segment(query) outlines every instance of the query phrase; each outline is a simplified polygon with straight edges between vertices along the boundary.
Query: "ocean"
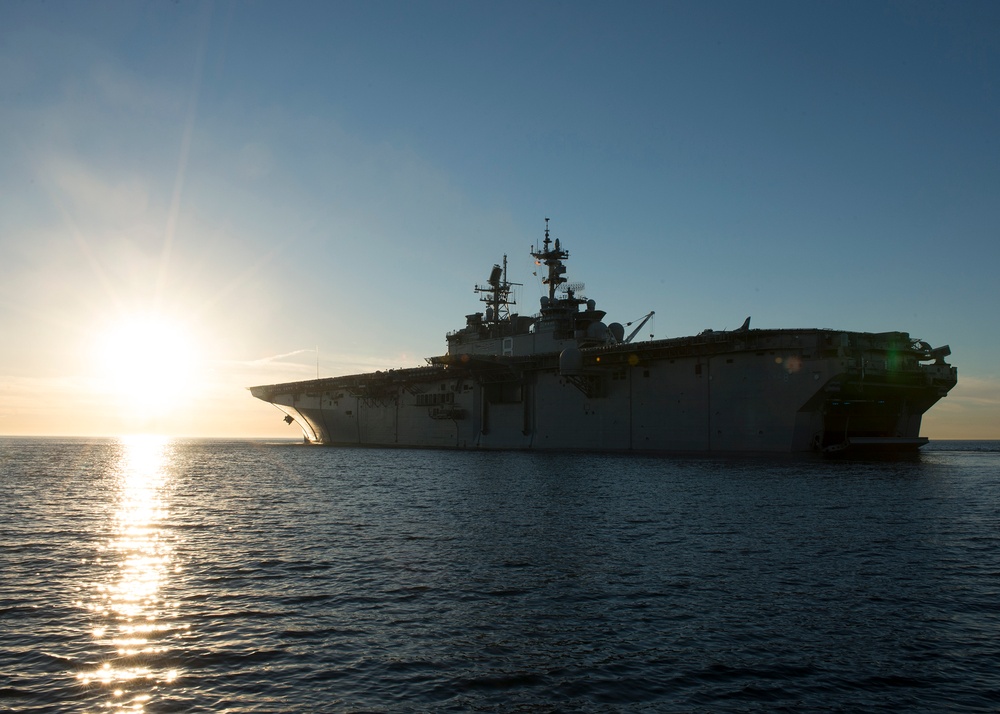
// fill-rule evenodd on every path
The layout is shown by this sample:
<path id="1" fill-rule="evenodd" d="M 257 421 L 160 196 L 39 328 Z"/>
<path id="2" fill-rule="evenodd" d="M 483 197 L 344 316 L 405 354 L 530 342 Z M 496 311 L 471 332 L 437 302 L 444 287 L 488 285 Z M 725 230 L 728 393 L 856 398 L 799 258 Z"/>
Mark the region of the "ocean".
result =
<path id="1" fill-rule="evenodd" d="M 0 710 L 14 712 L 857 712 L 986 712 L 1000 709 L 1000 442 L 935 442 L 914 459 L 834 462 L 810 457 L 687 457 L 316 448 L 291 442 L 137 439 L 0 438 Z"/>

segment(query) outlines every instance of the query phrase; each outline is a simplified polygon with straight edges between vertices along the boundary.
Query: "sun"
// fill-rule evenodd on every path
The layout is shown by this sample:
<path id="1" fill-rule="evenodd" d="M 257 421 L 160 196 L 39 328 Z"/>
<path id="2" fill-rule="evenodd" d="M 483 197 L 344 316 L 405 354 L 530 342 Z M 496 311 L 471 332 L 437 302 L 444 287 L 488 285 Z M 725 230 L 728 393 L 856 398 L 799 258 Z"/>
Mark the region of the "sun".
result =
<path id="1" fill-rule="evenodd" d="M 120 317 L 96 331 L 93 353 L 103 390 L 128 417 L 146 419 L 163 416 L 174 410 L 191 392 L 191 382 L 197 355 L 196 342 L 191 333 L 179 320 L 160 313 L 145 312 Z"/>

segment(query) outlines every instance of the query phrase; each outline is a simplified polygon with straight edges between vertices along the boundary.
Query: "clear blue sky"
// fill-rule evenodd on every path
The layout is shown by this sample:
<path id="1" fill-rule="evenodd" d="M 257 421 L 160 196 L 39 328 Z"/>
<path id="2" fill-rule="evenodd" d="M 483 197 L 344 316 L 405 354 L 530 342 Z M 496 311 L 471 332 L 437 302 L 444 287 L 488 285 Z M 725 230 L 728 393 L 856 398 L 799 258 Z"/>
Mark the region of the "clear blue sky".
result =
<path id="1" fill-rule="evenodd" d="M 872 2 L 0 2 L 0 266 L 0 433 L 105 433 L 130 428 L 119 399 L 106 398 L 107 377 L 92 359 L 98 337 L 130 314 L 164 314 L 187 333 L 194 363 L 185 382 L 198 388 L 154 426 L 177 434 L 288 434 L 272 409 L 249 398 L 242 386 L 315 376 L 328 375 L 415 364 L 445 350 L 444 334 L 480 308 L 472 288 L 506 252 L 523 313 L 534 313 L 541 290 L 527 254 L 547 218 L 570 252 L 570 274 L 613 320 L 626 322 L 654 309 L 657 338 L 737 326 L 750 314 L 756 327 L 821 327 L 874 331 L 903 330 L 934 345 L 950 343 L 961 385 L 924 419 L 927 436 L 1000 438 L 1000 239 L 1000 4 L 993 2 Z M 163 367 L 146 353 L 127 357 Z"/>

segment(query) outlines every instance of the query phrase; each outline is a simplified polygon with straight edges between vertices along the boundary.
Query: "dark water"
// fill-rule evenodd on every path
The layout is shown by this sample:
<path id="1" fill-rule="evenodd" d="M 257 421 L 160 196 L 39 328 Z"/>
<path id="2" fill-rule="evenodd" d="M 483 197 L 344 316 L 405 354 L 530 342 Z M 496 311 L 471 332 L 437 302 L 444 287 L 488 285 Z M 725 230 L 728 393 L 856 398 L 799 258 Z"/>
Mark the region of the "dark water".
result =
<path id="1" fill-rule="evenodd" d="M 1000 705 L 1000 442 L 941 442 L 908 461 L 855 463 L 800 459 L 685 458 L 322 449 L 264 442 L 0 439 L 0 710 L 19 712 L 588 711 L 995 711 Z"/>

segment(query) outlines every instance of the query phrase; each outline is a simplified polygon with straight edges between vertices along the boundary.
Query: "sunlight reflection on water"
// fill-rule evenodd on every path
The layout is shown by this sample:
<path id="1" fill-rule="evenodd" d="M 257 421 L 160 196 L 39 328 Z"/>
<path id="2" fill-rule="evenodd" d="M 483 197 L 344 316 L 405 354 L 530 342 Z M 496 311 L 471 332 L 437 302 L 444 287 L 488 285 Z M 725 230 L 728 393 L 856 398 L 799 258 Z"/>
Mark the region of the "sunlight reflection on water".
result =
<path id="1" fill-rule="evenodd" d="M 111 699 L 106 706 L 114 709 L 142 711 L 160 685 L 174 681 L 178 676 L 176 669 L 158 669 L 153 665 L 166 650 L 166 636 L 175 627 L 165 620 L 176 616 L 176 604 L 163 601 L 162 591 L 171 573 L 172 550 L 161 527 L 168 513 L 166 490 L 171 449 L 169 439 L 157 436 L 131 436 L 120 439 L 120 457 L 117 469 L 117 504 L 111 520 L 111 538 L 97 549 L 96 563 L 101 566 L 102 579 L 95 584 L 88 608 L 96 620 L 91 634 L 98 643 L 109 650 L 107 657 L 96 669 L 79 672 L 76 677 L 85 685 L 102 685 L 110 691 Z"/>

